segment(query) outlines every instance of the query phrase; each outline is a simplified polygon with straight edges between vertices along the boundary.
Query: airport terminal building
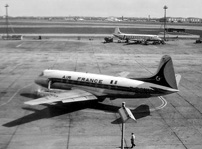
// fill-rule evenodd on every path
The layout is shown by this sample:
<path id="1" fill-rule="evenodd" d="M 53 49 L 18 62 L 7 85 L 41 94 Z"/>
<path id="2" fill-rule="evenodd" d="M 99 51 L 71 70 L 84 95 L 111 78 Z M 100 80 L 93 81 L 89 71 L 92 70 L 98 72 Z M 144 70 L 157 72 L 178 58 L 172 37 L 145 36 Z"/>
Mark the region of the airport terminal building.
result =
<path id="1" fill-rule="evenodd" d="M 202 19 L 200 18 L 191 17 L 187 18 L 179 17 L 167 17 L 166 20 L 167 22 L 176 23 L 202 23 Z M 164 18 L 160 18 L 160 22 L 164 22 Z"/>

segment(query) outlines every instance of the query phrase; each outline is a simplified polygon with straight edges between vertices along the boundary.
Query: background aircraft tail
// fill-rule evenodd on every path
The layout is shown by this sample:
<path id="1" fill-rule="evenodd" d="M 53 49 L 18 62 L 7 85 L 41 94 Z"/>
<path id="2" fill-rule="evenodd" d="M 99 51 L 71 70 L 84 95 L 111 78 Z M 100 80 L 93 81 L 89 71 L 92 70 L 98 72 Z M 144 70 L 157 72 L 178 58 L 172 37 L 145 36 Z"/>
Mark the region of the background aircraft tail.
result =
<path id="1" fill-rule="evenodd" d="M 120 29 L 119 31 L 119 27 L 116 27 L 114 33 L 115 34 L 121 34 Z"/>
<path id="2" fill-rule="evenodd" d="M 157 70 L 155 74 L 150 77 L 146 78 L 143 78 L 137 79 L 143 81 L 160 85 L 168 87 L 175 89 L 178 89 L 178 85 L 180 81 L 181 77 L 181 75 L 177 74 L 177 75 L 175 74 L 172 60 L 170 56 L 166 55 L 164 55 L 161 59 Z"/>

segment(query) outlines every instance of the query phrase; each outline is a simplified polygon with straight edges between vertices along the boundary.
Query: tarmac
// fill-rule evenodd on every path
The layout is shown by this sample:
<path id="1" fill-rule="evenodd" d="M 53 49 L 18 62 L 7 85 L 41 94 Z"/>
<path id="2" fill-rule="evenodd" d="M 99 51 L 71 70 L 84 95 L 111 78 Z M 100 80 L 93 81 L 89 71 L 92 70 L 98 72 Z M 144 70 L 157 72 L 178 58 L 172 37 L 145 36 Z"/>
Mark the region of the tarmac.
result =
<path id="1" fill-rule="evenodd" d="M 133 131 L 136 137 L 135 144 L 137 149 L 201 149 L 202 143 L 202 66 L 202 44 L 194 44 L 195 40 L 177 40 L 169 41 L 164 45 L 147 45 L 119 43 L 115 42 L 106 44 L 100 39 L 89 40 L 83 38 L 79 40 L 73 39 L 53 39 L 34 40 L 24 40 L 18 41 L 0 40 L 0 112 L 0 149 L 85 149 L 113 149 L 120 148 L 121 144 L 121 125 L 118 110 L 123 102 L 131 109 L 133 114 L 137 120 L 137 124 L 133 121 L 127 121 L 125 131 L 125 148 L 130 148 L 130 136 Z M 174 62 L 175 72 L 182 75 L 178 93 L 162 97 L 167 101 L 165 106 L 161 106 L 162 100 L 158 98 L 140 99 L 127 99 L 119 98 L 115 100 L 111 100 L 107 99 L 100 103 L 94 102 L 83 102 L 67 104 L 30 106 L 22 104 L 26 101 L 32 100 L 37 98 L 35 92 L 39 87 L 33 83 L 36 77 L 46 68 L 88 72 L 102 74 L 115 75 L 123 71 L 130 71 L 129 77 L 141 77 L 150 75 L 156 71 L 161 57 L 166 54 L 170 55 Z M 158 109 L 155 107 L 164 107 Z"/>

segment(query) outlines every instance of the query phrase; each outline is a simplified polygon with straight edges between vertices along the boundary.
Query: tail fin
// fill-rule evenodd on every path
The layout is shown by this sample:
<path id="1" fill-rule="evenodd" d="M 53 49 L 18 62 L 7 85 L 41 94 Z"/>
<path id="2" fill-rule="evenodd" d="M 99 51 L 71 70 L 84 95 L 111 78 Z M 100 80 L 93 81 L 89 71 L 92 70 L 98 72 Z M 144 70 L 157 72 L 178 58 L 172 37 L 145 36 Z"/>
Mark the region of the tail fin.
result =
<path id="1" fill-rule="evenodd" d="M 115 34 L 121 34 L 120 29 L 119 31 L 119 27 L 116 27 L 114 33 Z"/>
<path id="2" fill-rule="evenodd" d="M 181 78 L 181 76 L 179 75 L 175 75 L 173 64 L 171 57 L 167 55 L 164 55 L 161 59 L 157 70 L 155 74 L 150 77 L 146 78 L 144 78 L 138 79 L 146 82 L 148 82 L 164 86 L 169 87 L 174 89 L 178 89 L 178 85 Z M 176 80 L 177 78 L 177 82 Z"/>

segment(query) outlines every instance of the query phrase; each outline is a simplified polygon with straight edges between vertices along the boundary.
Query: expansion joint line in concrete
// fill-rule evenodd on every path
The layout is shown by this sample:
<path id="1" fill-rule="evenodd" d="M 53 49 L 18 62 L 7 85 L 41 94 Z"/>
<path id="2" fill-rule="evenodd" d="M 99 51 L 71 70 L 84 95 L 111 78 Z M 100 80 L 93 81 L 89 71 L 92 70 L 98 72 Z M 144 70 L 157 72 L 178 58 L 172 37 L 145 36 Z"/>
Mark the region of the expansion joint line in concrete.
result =
<path id="1" fill-rule="evenodd" d="M 186 146 L 176 133 L 171 129 L 175 135 L 185 148 L 186 149 L 188 149 Z"/>
<path id="2" fill-rule="evenodd" d="M 95 58 L 98 69 L 100 74 L 102 74 L 100 67 L 95 55 L 95 51 L 93 47 L 92 42 L 91 43 L 93 54 Z"/>
<path id="3" fill-rule="evenodd" d="M 69 125 L 68 130 L 68 134 L 67 138 L 68 136 L 67 141 L 67 149 L 69 149 L 70 139 L 71 134 L 70 136 L 71 132 L 71 127 L 72 121 L 71 114 L 69 114 Z"/>
<path id="4" fill-rule="evenodd" d="M 78 59 L 78 53 L 75 53 L 76 57 L 76 60 L 74 69 L 75 73 L 77 71 Z M 77 43 L 78 47 L 77 47 L 79 50 L 79 43 L 78 45 Z"/>
<path id="5" fill-rule="evenodd" d="M 5 149 L 9 148 L 9 144 L 10 144 L 18 129 L 20 125 L 18 125 L 15 130 L 8 142 L 5 148 Z M 24 112 L 24 116 L 23 117 L 20 121 L 19 124 L 21 124 L 24 119 L 24 118 L 26 114 L 26 112 Z"/>
<path id="6" fill-rule="evenodd" d="M 178 109 L 177 111 L 176 105 L 175 107 L 172 103 L 170 103 L 177 112 L 178 110 L 178 113 L 180 113 L 181 116 L 187 121 L 186 124 L 188 123 L 192 123 L 188 121 L 187 120 L 185 116 L 184 117 L 182 113 L 181 115 L 181 113 Z M 201 134 L 200 130 L 198 130 L 195 126 L 191 127 L 194 128 L 202 137 L 202 132 Z M 196 108 L 196 110 L 197 110 L 197 109 Z"/>
<path id="7" fill-rule="evenodd" d="M 51 68 L 52 69 L 54 69 L 54 67 L 57 63 L 59 58 L 60 58 L 60 53 L 59 51 L 55 58 L 55 60 Z M 66 47 L 67 43 L 67 41 L 64 46 L 64 49 Z M 77 59 L 78 59 L 78 58 L 77 57 Z"/>
<path id="8" fill-rule="evenodd" d="M 178 95 L 189 104 L 192 106 L 190 107 L 192 107 L 201 114 L 202 114 L 196 107 L 195 109 L 195 106 L 189 102 L 189 101 L 185 99 L 179 94 Z M 176 109 L 177 112 L 178 111 L 183 118 L 186 120 L 186 116 L 185 118 L 181 113 L 182 112 L 179 112 L 179 110 L 177 110 L 177 108 L 171 103 L 170 103 L 173 107 L 174 108 Z M 193 126 L 193 127 L 202 137 L 202 134 L 197 128 Z"/>
<path id="9" fill-rule="evenodd" d="M 160 114 L 158 110 L 157 111 L 158 113 L 164 122 L 167 126 L 172 132 L 175 136 L 181 143 L 183 145 L 185 149 L 188 149 L 181 139 L 180 138 L 175 132 L 172 128 L 166 121 L 162 115 Z M 150 100 L 150 102 L 154 107 L 153 102 L 152 104 Z"/>
<path id="10" fill-rule="evenodd" d="M 191 92 L 192 94 L 195 94 L 197 97 L 201 97 L 197 95 L 192 90 L 189 90 L 189 88 L 187 88 L 187 86 L 184 86 L 184 85 L 180 84 L 180 86 L 184 87 L 185 89 L 189 90 L 189 92 Z M 193 83 L 191 81 L 185 78 L 182 79 L 185 80 L 191 83 Z M 201 88 L 200 86 L 197 86 L 198 87 Z M 196 85 L 195 85 L 196 86 Z"/>
<path id="11" fill-rule="evenodd" d="M 154 74 L 142 64 L 140 63 L 136 60 L 135 60 L 137 64 L 138 64 L 147 71 L 152 74 Z"/>
<path id="12" fill-rule="evenodd" d="M 74 70 L 75 72 L 77 70 L 78 60 L 78 56 L 77 54 L 76 59 Z"/>
<path id="13" fill-rule="evenodd" d="M 9 103 L 11 101 L 12 101 L 15 96 L 23 89 L 33 84 L 32 82 L 31 84 L 29 84 L 25 86 L 22 88 L 18 89 L 8 101 L 0 105 L 0 107 L 5 105 Z"/>
<path id="14" fill-rule="evenodd" d="M 182 144 L 185 148 L 186 149 L 187 149 L 187 148 L 183 142 L 179 137 L 170 126 L 165 120 L 162 115 L 158 112 L 158 109 L 157 111 L 158 113 L 161 117 L 165 123 L 170 129 L 171 131 L 172 129 L 173 135 L 174 133 L 177 139 L 178 137 L 178 139 Z M 147 68 L 136 61 L 136 62 L 146 70 L 151 73 Z M 154 107 L 155 107 L 151 102 L 150 100 L 150 102 L 153 106 Z"/>
<path id="15" fill-rule="evenodd" d="M 19 128 L 19 125 L 18 125 L 15 130 L 8 142 L 5 148 L 6 149 L 10 146 L 9 145 L 11 142 L 13 138 L 16 133 L 18 128 Z M 22 123 L 22 120 L 21 121 Z"/>
<path id="16" fill-rule="evenodd" d="M 19 63 L 21 64 L 17 64 L 11 71 L 8 72 L 11 73 L 15 70 L 20 66 L 24 64 L 23 63 Z M 14 84 L 16 80 L 20 78 L 19 76 L 8 88 Z M 2 79 L 3 80 L 6 76 Z M 22 59 L 22 58 L 21 57 L 21 59 Z M 1 72 L 0 71 L 0 73 L 1 73 Z M 25 72 L 24 71 L 24 73 L 25 73 Z"/>
<path id="17" fill-rule="evenodd" d="M 177 93 L 180 97 L 190 105 L 197 111 L 202 115 L 202 112 L 195 107 L 190 101 L 186 99 L 178 93 Z M 182 86 L 188 90 L 185 86 L 181 85 Z M 195 96 L 200 97 L 198 95 Z M 192 93 L 195 95 L 193 92 Z"/>
<path id="18" fill-rule="evenodd" d="M 147 66 L 146 68 L 143 64 L 140 63 L 136 60 L 134 60 L 134 61 L 147 71 L 152 74 L 153 74 L 148 68 L 147 70 Z M 124 53 L 128 55 L 129 58 L 130 56 L 131 55 L 127 53 L 124 48 L 121 49 L 125 52 Z"/>
<path id="19" fill-rule="evenodd" d="M 99 64 L 96 58 L 96 63 L 100 74 L 102 74 Z"/>
<path id="20" fill-rule="evenodd" d="M 59 55 L 61 54 L 57 54 L 55 57 L 55 61 L 54 62 L 50 68 L 50 69 L 54 69 L 54 67 L 57 63 L 60 56 Z"/>

